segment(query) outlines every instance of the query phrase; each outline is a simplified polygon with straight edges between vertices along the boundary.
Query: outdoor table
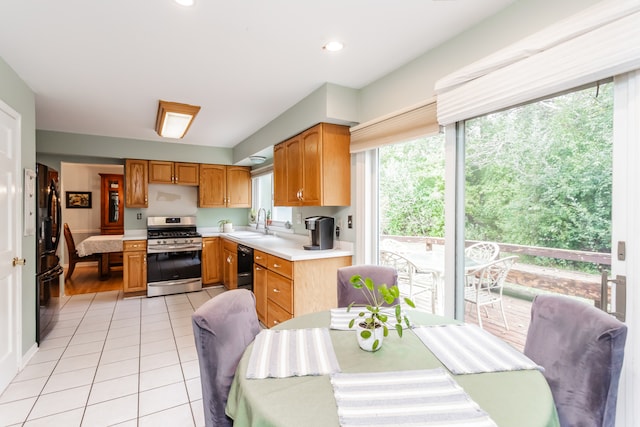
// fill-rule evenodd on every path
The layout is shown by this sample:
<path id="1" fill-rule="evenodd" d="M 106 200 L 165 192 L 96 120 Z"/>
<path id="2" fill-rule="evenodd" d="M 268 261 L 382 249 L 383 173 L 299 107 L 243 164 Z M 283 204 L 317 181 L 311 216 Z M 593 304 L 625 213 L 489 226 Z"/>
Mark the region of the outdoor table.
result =
<path id="1" fill-rule="evenodd" d="M 85 256 L 93 254 L 101 254 L 99 265 L 100 280 L 105 280 L 110 275 L 109 264 L 109 253 L 119 252 L 123 252 L 123 239 L 124 235 L 98 235 L 88 237 L 75 247 L 79 256 Z"/>
<path id="2" fill-rule="evenodd" d="M 226 411 L 236 425 L 262 427 L 339 426 L 337 407 L 329 375 L 258 379 L 246 379 L 246 373 L 253 344 L 249 344 L 241 359 L 229 395 Z M 452 375 L 454 379 L 477 404 L 500 426 L 536 427 L 560 425 L 550 389 L 541 372 L 536 369 L 476 374 Z M 444 366 L 413 332 L 407 330 L 400 339 L 393 331 L 386 337 L 382 348 L 373 354 L 359 349 L 354 331 L 329 330 L 330 336 L 342 373 L 397 371 L 406 370 L 433 369 Z M 330 312 L 326 311 L 297 317 L 279 325 L 274 329 L 328 328 L 330 324 Z M 419 311 L 411 311 L 410 316 L 415 325 L 436 325 L 456 322 L 450 319 Z"/>

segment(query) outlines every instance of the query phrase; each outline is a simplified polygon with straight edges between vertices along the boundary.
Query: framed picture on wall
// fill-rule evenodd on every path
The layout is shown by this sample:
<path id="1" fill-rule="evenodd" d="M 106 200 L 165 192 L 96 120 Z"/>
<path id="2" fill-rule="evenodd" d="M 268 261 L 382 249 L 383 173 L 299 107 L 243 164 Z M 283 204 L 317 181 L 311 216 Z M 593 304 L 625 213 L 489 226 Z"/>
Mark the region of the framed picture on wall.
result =
<path id="1" fill-rule="evenodd" d="M 92 192 L 70 191 L 66 191 L 66 208 L 83 208 L 90 209 L 92 206 Z"/>

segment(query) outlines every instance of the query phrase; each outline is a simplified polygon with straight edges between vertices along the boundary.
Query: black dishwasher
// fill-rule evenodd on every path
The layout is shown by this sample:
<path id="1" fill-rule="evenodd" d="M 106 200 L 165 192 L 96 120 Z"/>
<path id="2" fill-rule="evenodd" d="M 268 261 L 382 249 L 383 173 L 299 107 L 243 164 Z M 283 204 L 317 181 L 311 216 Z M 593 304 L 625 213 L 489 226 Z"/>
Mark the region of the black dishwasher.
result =
<path id="1" fill-rule="evenodd" d="M 253 248 L 238 244 L 237 249 L 237 262 L 238 288 L 244 288 L 253 291 Z"/>

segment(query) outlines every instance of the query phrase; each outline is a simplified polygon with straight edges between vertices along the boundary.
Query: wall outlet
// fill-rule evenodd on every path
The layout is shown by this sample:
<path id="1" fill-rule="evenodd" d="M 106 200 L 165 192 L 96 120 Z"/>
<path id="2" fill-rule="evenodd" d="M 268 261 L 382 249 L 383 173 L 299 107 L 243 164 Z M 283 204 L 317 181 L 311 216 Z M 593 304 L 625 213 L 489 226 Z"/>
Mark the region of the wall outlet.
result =
<path id="1" fill-rule="evenodd" d="M 138 219 L 136 220 L 141 220 L 142 218 L 142 213 L 137 213 L 136 218 Z"/>
<path id="2" fill-rule="evenodd" d="M 301 213 L 296 213 L 296 224 L 302 224 L 302 217 Z"/>

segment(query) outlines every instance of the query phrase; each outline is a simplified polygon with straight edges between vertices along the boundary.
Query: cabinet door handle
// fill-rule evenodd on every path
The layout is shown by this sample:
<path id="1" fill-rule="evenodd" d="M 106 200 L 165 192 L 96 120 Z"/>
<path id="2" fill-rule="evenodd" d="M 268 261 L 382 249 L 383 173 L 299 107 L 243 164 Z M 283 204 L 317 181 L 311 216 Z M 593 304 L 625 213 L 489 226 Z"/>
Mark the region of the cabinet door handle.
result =
<path id="1" fill-rule="evenodd" d="M 275 325 L 279 324 L 280 323 L 276 320 L 274 320 L 273 323 Z"/>
<path id="2" fill-rule="evenodd" d="M 231 258 L 229 255 L 227 258 L 227 262 L 230 263 L 231 263 Z"/>
<path id="3" fill-rule="evenodd" d="M 259 267 L 254 268 L 257 270 L 255 271 L 260 271 L 263 269 Z"/>
<path id="4" fill-rule="evenodd" d="M 279 293 L 282 292 L 278 289 L 274 288 L 273 291 L 275 293 Z"/>
<path id="5" fill-rule="evenodd" d="M 263 259 L 262 258 L 261 256 L 256 256 L 255 258 L 259 260 Z"/>
<path id="6" fill-rule="evenodd" d="M 145 254 L 143 257 L 143 262 L 146 266 L 147 262 L 147 257 Z"/>
<path id="7" fill-rule="evenodd" d="M 281 268 L 281 265 L 277 264 L 274 263 L 273 266 L 275 268 Z"/>

